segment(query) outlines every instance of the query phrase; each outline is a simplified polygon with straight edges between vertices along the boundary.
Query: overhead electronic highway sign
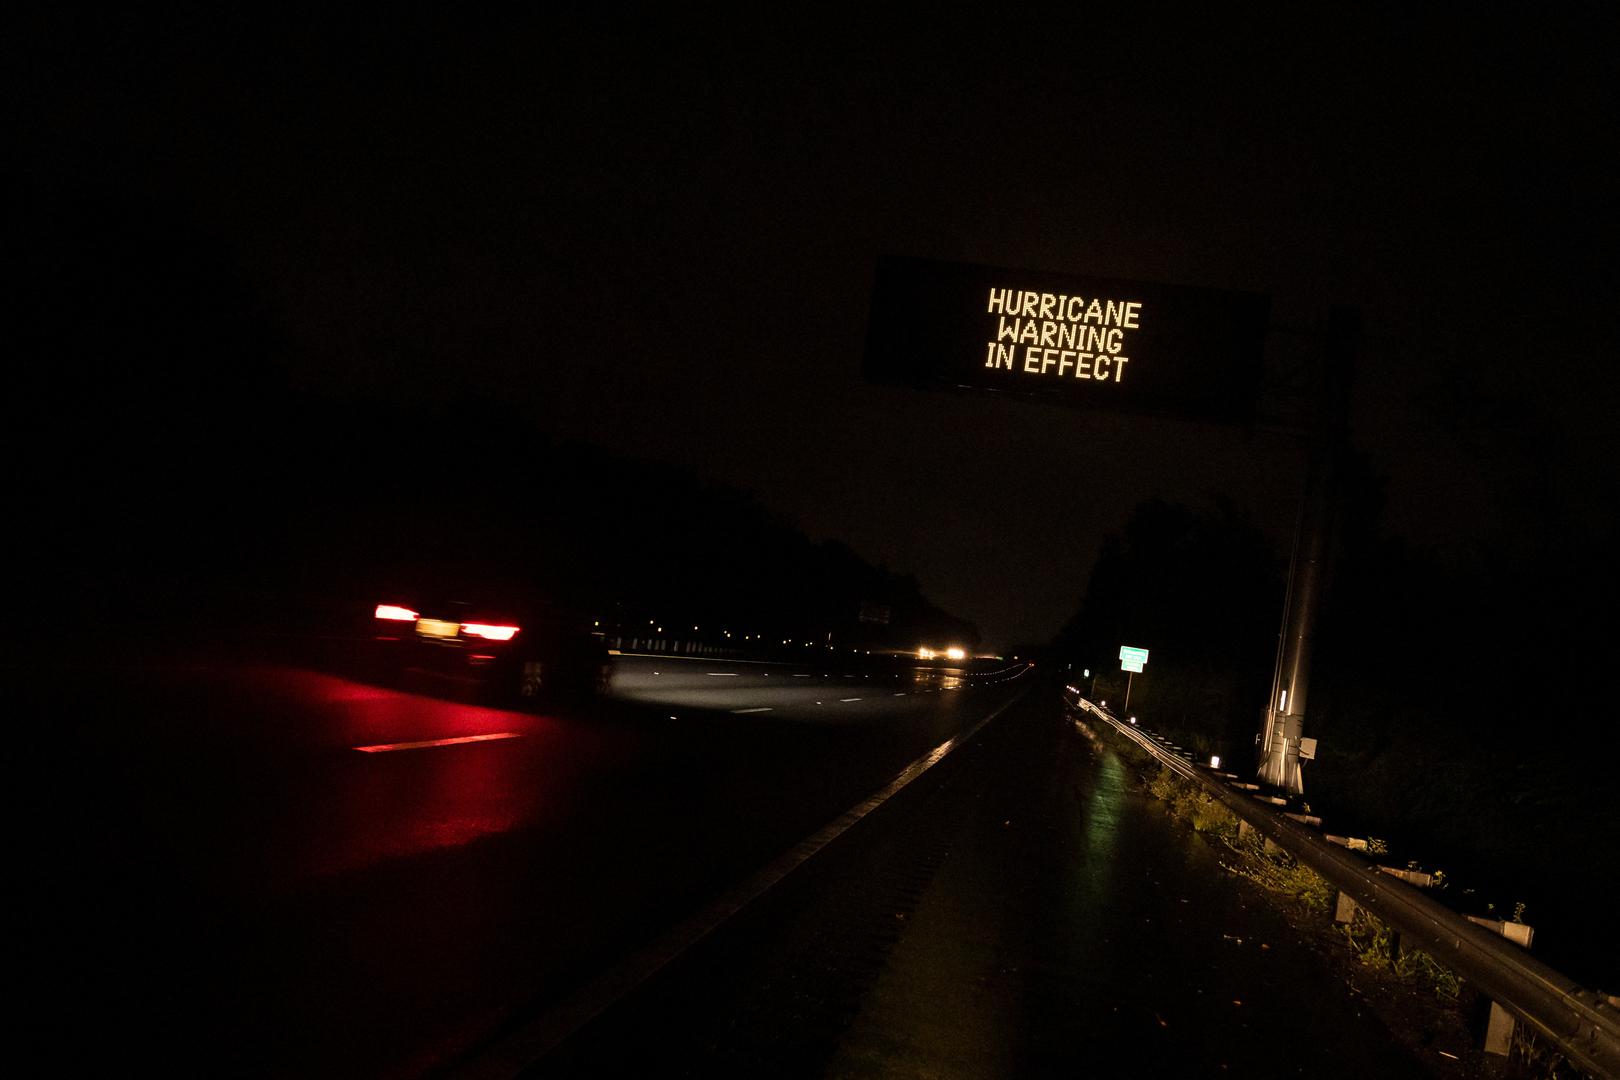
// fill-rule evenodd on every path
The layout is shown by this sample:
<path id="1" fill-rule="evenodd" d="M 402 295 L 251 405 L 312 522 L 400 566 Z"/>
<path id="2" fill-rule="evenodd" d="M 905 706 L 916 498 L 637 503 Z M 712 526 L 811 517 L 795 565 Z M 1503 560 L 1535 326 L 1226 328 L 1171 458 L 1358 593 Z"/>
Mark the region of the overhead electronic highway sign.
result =
<path id="1" fill-rule="evenodd" d="M 992 391 L 1064 404 L 1237 423 L 1252 419 L 1270 300 L 1264 295 L 899 257 L 882 257 L 877 265 L 865 357 L 865 376 L 872 381 L 930 388 Z"/>

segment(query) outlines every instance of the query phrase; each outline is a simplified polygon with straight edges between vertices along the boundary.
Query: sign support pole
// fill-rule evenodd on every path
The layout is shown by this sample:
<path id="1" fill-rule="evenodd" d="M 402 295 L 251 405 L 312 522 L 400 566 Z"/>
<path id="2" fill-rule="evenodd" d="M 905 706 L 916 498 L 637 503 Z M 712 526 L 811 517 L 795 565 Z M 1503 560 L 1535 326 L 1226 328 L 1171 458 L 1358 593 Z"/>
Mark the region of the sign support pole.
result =
<path id="1" fill-rule="evenodd" d="M 1127 688 L 1123 710 L 1126 714 L 1128 719 L 1132 680 L 1135 672 L 1127 670 Z"/>
<path id="2" fill-rule="evenodd" d="M 1349 393 L 1360 318 L 1353 309 L 1332 309 L 1328 318 L 1317 422 L 1311 445 L 1307 482 L 1292 555 L 1280 648 L 1260 740 L 1259 779 L 1291 795 L 1304 793 L 1299 753 L 1306 710 L 1314 625 L 1321 600 L 1337 499 L 1338 475 L 1347 444 Z"/>

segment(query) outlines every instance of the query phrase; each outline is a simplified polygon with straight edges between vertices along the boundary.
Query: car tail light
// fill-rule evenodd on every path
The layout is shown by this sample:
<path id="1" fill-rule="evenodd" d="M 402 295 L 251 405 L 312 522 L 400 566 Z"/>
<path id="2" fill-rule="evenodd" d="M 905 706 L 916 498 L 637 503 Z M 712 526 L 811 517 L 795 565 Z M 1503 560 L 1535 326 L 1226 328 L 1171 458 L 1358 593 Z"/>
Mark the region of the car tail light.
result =
<path id="1" fill-rule="evenodd" d="M 417 612 L 401 606 L 386 604 L 378 604 L 375 610 L 375 617 L 382 620 L 401 621 L 416 621 L 419 616 Z"/>
<path id="2" fill-rule="evenodd" d="M 463 623 L 461 629 L 463 634 L 493 641 L 509 641 L 521 630 L 518 626 Z"/>

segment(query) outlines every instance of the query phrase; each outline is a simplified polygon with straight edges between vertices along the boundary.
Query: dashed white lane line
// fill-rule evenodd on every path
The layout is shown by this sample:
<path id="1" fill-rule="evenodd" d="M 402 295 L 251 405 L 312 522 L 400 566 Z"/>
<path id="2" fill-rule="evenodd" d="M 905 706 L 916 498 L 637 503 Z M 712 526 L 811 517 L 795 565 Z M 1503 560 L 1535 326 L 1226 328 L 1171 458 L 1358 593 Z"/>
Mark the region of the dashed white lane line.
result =
<path id="1" fill-rule="evenodd" d="M 510 739 L 522 737 L 523 733 L 517 732 L 502 732 L 431 740 L 360 746 L 353 747 L 354 750 L 367 753 L 378 753 L 394 751 L 449 746 L 469 743 Z"/>
<path id="2" fill-rule="evenodd" d="M 843 703 L 858 701 L 863 699 L 859 697 L 852 697 L 840 699 L 840 702 L 845 702 Z"/>
<path id="3" fill-rule="evenodd" d="M 707 675 L 713 677 L 738 677 L 740 673 L 732 672 L 708 672 Z"/>
<path id="4" fill-rule="evenodd" d="M 901 691 L 903 692 L 897 692 L 890 695 L 895 697 L 902 696 L 907 696 L 907 692 Z"/>
<path id="5" fill-rule="evenodd" d="M 772 707 L 755 707 L 751 708 L 745 708 L 730 710 L 734 714 L 743 714 L 760 713 L 773 711 Z"/>

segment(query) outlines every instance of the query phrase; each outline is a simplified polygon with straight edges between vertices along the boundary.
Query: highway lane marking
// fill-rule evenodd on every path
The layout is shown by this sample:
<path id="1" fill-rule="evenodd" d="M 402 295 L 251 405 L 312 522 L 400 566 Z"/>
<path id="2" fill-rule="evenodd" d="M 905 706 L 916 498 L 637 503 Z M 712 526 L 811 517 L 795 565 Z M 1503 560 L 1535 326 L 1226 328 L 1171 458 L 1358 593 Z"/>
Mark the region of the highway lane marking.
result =
<path id="1" fill-rule="evenodd" d="M 621 651 L 617 655 L 636 658 L 645 658 L 658 659 L 662 661 L 685 662 L 706 662 L 711 658 L 706 656 L 687 656 L 659 653 L 652 653 Z M 724 658 L 724 662 L 736 664 L 750 664 L 766 666 L 786 666 L 779 661 L 763 661 L 733 657 Z"/>
<path id="2" fill-rule="evenodd" d="M 891 695 L 896 697 L 901 696 L 907 696 L 907 692 L 901 691 L 903 692 L 898 692 Z"/>
<path id="3" fill-rule="evenodd" d="M 734 714 L 746 714 L 768 712 L 773 711 L 772 707 L 756 707 L 750 708 L 735 709 L 730 711 Z"/>
<path id="4" fill-rule="evenodd" d="M 851 697 L 849 698 L 840 699 L 841 702 L 852 702 L 862 700 L 862 698 L 858 697 Z"/>
<path id="5" fill-rule="evenodd" d="M 808 674 L 795 674 L 790 677 L 799 678 L 808 678 L 812 676 Z"/>
<path id="6" fill-rule="evenodd" d="M 728 672 L 708 672 L 707 675 L 713 677 L 738 677 L 740 673 Z"/>
<path id="7" fill-rule="evenodd" d="M 789 849 L 759 871 L 717 896 L 705 909 L 668 930 L 654 943 L 600 974 L 575 993 L 458 1068 L 456 1074 L 462 1078 L 513 1077 L 538 1062 L 570 1036 L 646 982 L 753 902 L 863 819 L 972 738 L 990 722 L 1027 695 L 1028 689 L 1014 695 L 962 732 L 915 759 L 886 786 Z"/>
<path id="8" fill-rule="evenodd" d="M 425 748 L 432 748 L 470 743 L 510 739 L 524 737 L 522 732 L 500 732 L 495 733 L 430 740 L 361 746 L 352 747 L 354 750 L 367 753 L 376 753 Z"/>

